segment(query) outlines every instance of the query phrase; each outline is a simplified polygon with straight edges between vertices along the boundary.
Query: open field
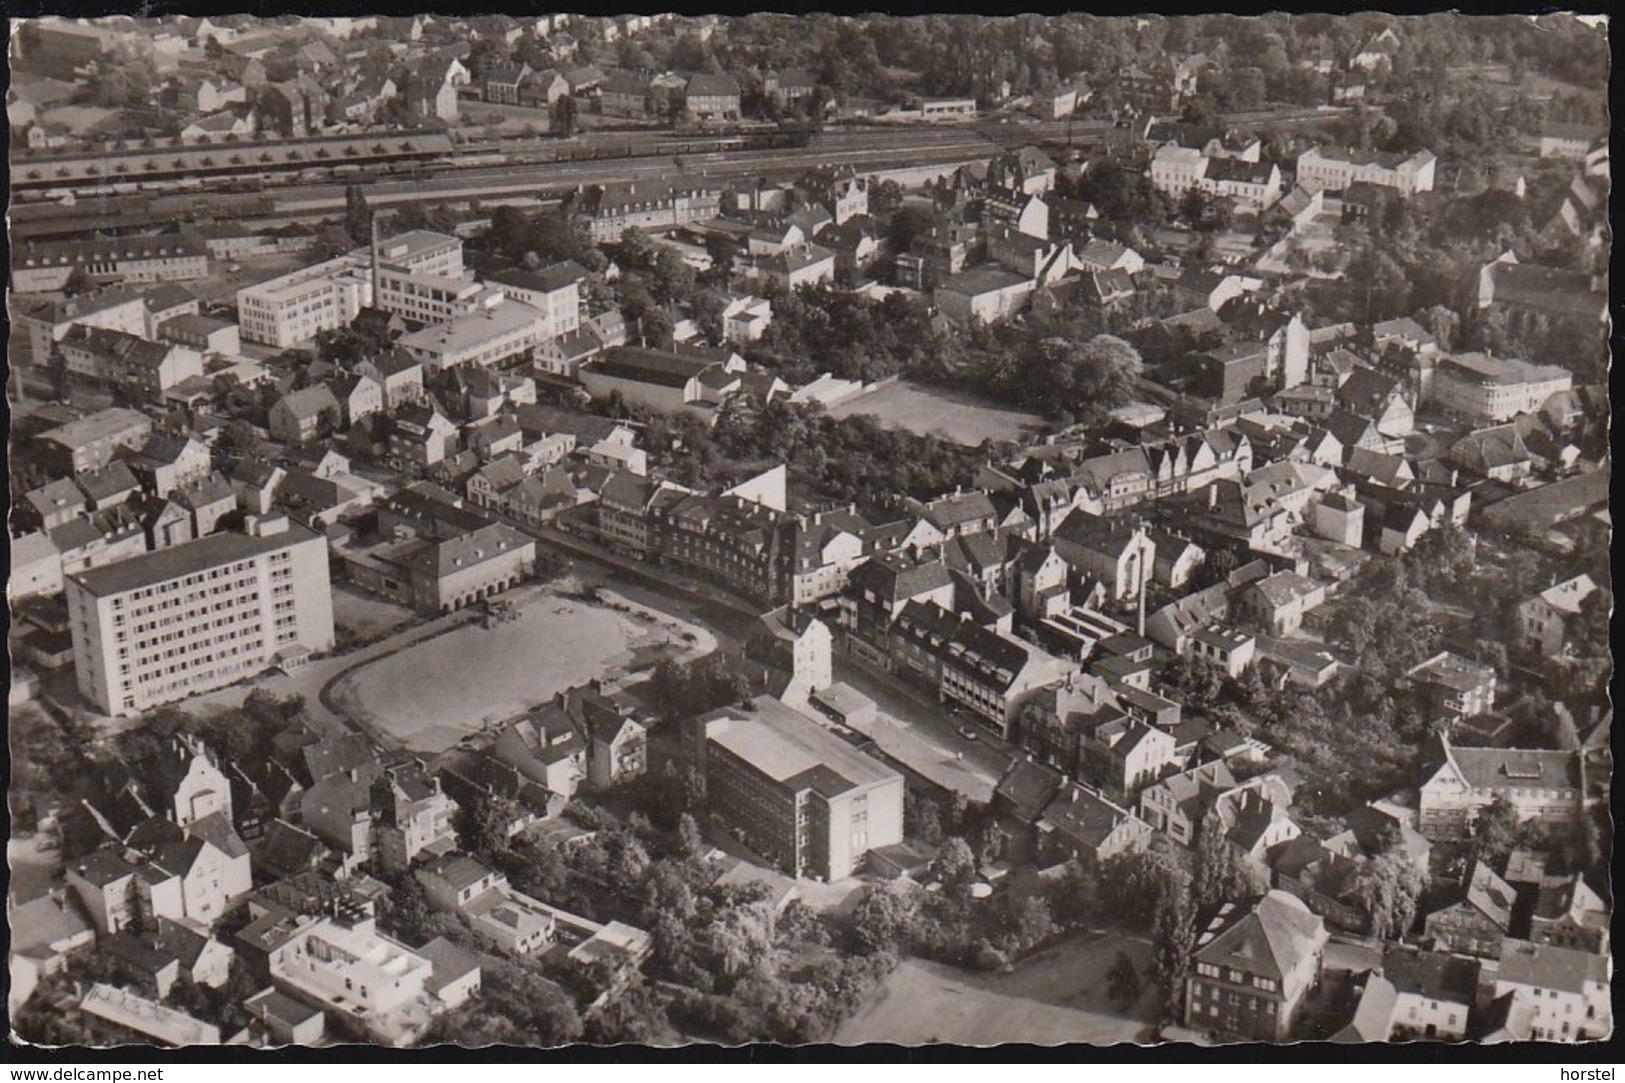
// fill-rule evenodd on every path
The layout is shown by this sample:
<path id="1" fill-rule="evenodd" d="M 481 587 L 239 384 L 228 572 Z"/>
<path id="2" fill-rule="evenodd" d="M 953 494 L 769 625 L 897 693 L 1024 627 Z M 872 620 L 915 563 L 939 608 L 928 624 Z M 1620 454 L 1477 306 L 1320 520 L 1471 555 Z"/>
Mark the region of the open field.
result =
<path id="1" fill-rule="evenodd" d="M 838 418 L 867 414 L 875 415 L 885 427 L 905 429 L 921 435 L 938 435 L 944 439 L 969 446 L 979 445 L 984 439 L 1004 441 L 1021 439 L 1040 424 L 1039 416 L 1019 410 L 990 403 L 968 393 L 926 387 L 900 380 L 842 403 L 830 410 L 831 416 Z"/>
<path id="2" fill-rule="evenodd" d="M 1147 978 L 1139 1002 L 1126 1014 L 1107 1001 L 1105 975 L 1119 951 L 1127 951 L 1144 977 L 1150 961 L 1150 945 L 1111 933 L 1093 932 L 1063 942 L 1021 963 L 1010 974 L 987 974 L 916 959 L 905 960 L 887 980 L 877 1000 L 842 1026 L 835 1039 L 837 1045 L 881 1041 L 913 1046 L 941 1041 L 969 1046 L 1011 1042 L 1050 1045 L 1072 1042 L 1107 1044 L 1148 1040 L 1151 1033 L 1157 992 Z"/>
<path id="3" fill-rule="evenodd" d="M 354 720 L 417 751 L 441 751 L 488 724 L 513 717 L 563 691 L 597 677 L 648 667 L 662 657 L 711 649 L 708 635 L 673 618 L 611 608 L 544 593 L 523 604 L 516 620 L 486 627 L 473 623 L 417 643 L 365 665 L 339 679 L 328 691 L 333 704 Z M 683 639 L 685 632 L 696 636 L 693 645 Z"/>
<path id="4" fill-rule="evenodd" d="M 333 584 L 332 597 L 335 624 L 354 640 L 372 640 L 394 632 L 412 622 L 414 615 L 411 610 L 367 593 L 354 586 L 339 582 Z"/>

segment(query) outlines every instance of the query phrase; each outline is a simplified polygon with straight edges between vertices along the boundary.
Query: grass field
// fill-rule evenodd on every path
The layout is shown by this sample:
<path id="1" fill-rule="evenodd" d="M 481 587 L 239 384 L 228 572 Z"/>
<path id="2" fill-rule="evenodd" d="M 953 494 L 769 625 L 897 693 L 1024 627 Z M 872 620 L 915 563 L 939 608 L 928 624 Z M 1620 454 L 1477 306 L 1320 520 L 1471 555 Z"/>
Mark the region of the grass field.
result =
<path id="1" fill-rule="evenodd" d="M 831 416 L 838 418 L 868 414 L 876 416 L 884 427 L 904 429 L 922 435 L 936 435 L 953 442 L 975 447 L 985 439 L 998 441 L 1019 440 L 1041 423 L 1038 415 L 989 403 L 970 394 L 926 387 L 900 380 L 840 404 L 830 410 Z"/>
<path id="2" fill-rule="evenodd" d="M 652 664 L 658 657 L 688 650 L 677 622 L 669 619 L 660 623 L 610 608 L 544 593 L 519 610 L 517 620 L 486 628 L 476 623 L 424 641 L 370 663 L 341 679 L 328 692 L 347 715 L 417 751 L 441 751 L 491 722 L 509 718 L 593 678 Z"/>
<path id="3" fill-rule="evenodd" d="M 1150 945 L 1114 934 L 1089 933 L 1058 944 L 1021 963 L 1010 974 L 986 974 L 915 959 L 905 960 L 887 980 L 875 1002 L 841 1026 L 835 1040 L 838 1045 L 881 1041 L 913 1046 L 941 1042 L 979 1046 L 1013 1042 L 1050 1045 L 1072 1042 L 1102 1045 L 1149 1040 L 1152 1030 L 1157 992 L 1147 979 L 1139 1002 L 1125 1013 L 1107 1000 L 1105 975 L 1120 950 L 1128 953 L 1144 977 L 1149 965 Z"/>

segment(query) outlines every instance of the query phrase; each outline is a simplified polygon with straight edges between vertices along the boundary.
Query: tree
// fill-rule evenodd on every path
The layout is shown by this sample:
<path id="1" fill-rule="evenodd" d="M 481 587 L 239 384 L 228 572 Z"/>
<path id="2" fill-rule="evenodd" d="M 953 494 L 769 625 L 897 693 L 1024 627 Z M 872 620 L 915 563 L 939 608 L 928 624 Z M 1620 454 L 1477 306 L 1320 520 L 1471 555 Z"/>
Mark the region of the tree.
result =
<path id="1" fill-rule="evenodd" d="M 1413 923 L 1423 884 L 1420 872 L 1403 851 L 1391 847 L 1361 863 L 1354 877 L 1352 891 L 1369 917 L 1371 935 L 1379 940 L 1404 935 Z"/>
<path id="2" fill-rule="evenodd" d="M 551 118 L 554 131 L 563 136 L 568 137 L 575 135 L 578 121 L 579 106 L 573 95 L 567 94 L 556 100 L 551 108 Z"/>
<path id="3" fill-rule="evenodd" d="M 75 297 L 91 291 L 95 288 L 95 281 L 82 265 L 75 265 L 70 272 L 68 277 L 62 288 L 62 292 L 68 297 Z"/>
<path id="4" fill-rule="evenodd" d="M 1229 842 L 1227 827 L 1215 807 L 1204 817 L 1195 848 L 1195 872 L 1193 880 L 1193 902 L 1200 909 L 1243 898 L 1261 889 L 1258 876 L 1251 862 Z"/>
<path id="5" fill-rule="evenodd" d="M 869 212 L 877 218 L 887 218 L 897 212 L 903 205 L 904 193 L 901 185 L 895 180 L 887 179 L 874 184 L 869 193 Z"/>
<path id="6" fill-rule="evenodd" d="M 1117 408 L 1130 401 L 1143 366 L 1140 354 L 1127 342 L 1114 336 L 1102 334 L 1094 337 L 1073 352 L 1069 360 L 1071 366 L 1074 402 L 1079 416 L 1096 416 Z"/>
<path id="7" fill-rule="evenodd" d="M 1106 972 L 1108 997 L 1125 1010 L 1132 1007 L 1138 1000 L 1143 989 L 1143 983 L 1131 957 L 1125 951 L 1117 951 L 1113 964 Z"/>
<path id="8" fill-rule="evenodd" d="M 160 82 L 154 60 L 149 51 L 139 49 L 131 45 L 120 43 L 112 54 L 96 62 L 96 70 L 85 83 L 85 94 L 89 103 L 112 109 L 126 109 L 150 104 L 155 89 Z"/>
<path id="9" fill-rule="evenodd" d="M 348 185 L 345 191 L 346 208 L 344 218 L 344 230 L 356 245 L 368 243 L 371 237 L 371 213 L 365 196 L 360 185 Z"/>
<path id="10" fill-rule="evenodd" d="M 896 953 L 907 948 L 918 909 L 913 896 L 895 889 L 891 884 L 867 886 L 853 909 L 850 920 L 851 937 L 857 949 L 867 955 L 884 951 Z"/>
<path id="11" fill-rule="evenodd" d="M 933 864 L 933 871 L 946 890 L 960 893 L 969 888 L 978 876 L 974 854 L 969 844 L 963 838 L 955 837 L 947 840 Z"/>
<path id="12" fill-rule="evenodd" d="M 1151 926 L 1151 937 L 1153 944 L 1152 972 L 1165 994 L 1164 1015 L 1171 1019 L 1179 1019 L 1190 955 L 1195 943 L 1195 915 L 1190 894 L 1184 891 L 1176 891 L 1164 897 L 1155 913 Z"/>
<path id="13" fill-rule="evenodd" d="M 1504 863 L 1515 845 L 1520 819 L 1516 808 L 1505 795 L 1497 795 L 1490 804 L 1479 811 L 1473 821 L 1472 838 L 1472 851 L 1474 860 L 1483 862 L 1493 868 L 1504 868 Z"/>
<path id="14" fill-rule="evenodd" d="M 1066 928 L 1082 928 L 1096 915 L 1098 884 L 1094 871 L 1074 859 L 1067 861 L 1063 875 L 1053 881 L 1050 889 L 1051 911 L 1056 921 Z"/>
<path id="15" fill-rule="evenodd" d="M 704 838 L 697 820 L 692 813 L 685 811 L 679 816 L 676 848 L 679 855 L 686 858 L 693 858 L 704 851 Z"/>
<path id="16" fill-rule="evenodd" d="M 888 225 L 887 237 L 892 251 L 896 253 L 905 253 L 909 251 L 915 237 L 928 233 L 941 223 L 939 215 L 931 209 L 915 205 L 904 205 L 893 214 Z"/>
<path id="17" fill-rule="evenodd" d="M 1056 930 L 1049 905 L 1041 894 L 1027 894 L 1012 906 L 1007 919 L 1006 932 L 1004 939 L 1012 955 L 1023 953 L 1049 937 Z"/>

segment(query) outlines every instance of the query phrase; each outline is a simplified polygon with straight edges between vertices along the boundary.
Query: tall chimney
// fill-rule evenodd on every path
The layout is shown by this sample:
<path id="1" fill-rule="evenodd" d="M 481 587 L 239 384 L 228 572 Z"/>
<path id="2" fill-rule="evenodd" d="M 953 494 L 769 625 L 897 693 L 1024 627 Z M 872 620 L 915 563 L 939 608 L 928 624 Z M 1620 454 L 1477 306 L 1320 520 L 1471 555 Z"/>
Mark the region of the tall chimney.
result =
<path id="1" fill-rule="evenodd" d="M 380 303 L 379 295 L 380 245 L 376 209 L 369 209 L 369 219 L 372 299 L 371 307 L 378 308 Z"/>

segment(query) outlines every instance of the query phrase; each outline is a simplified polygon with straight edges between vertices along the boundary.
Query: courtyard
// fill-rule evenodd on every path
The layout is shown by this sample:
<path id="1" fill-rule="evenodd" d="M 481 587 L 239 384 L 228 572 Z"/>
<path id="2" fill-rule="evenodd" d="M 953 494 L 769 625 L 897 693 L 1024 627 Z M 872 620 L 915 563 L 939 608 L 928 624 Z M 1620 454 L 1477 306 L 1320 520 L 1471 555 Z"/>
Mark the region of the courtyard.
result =
<path id="1" fill-rule="evenodd" d="M 647 672 L 662 658 L 692 659 L 711 652 L 716 642 L 703 629 L 604 592 L 598 604 L 551 592 L 540 592 L 521 602 L 513 621 L 463 624 L 369 662 L 337 678 L 325 692 L 333 709 L 385 740 L 419 751 L 440 752 L 468 735 L 548 701 L 556 693 L 601 677 Z"/>
<path id="2" fill-rule="evenodd" d="M 988 402 L 971 394 L 921 386 L 907 381 L 898 380 L 879 388 L 845 401 L 830 409 L 830 417 L 841 418 L 860 415 L 874 415 L 886 428 L 903 429 L 922 435 L 936 435 L 946 440 L 968 446 L 976 446 L 989 439 L 996 442 L 1021 440 L 1041 425 L 1038 415 Z"/>
<path id="3" fill-rule="evenodd" d="M 1005 974 L 982 973 L 919 959 L 905 959 L 884 983 L 875 1001 L 841 1026 L 834 1041 L 843 1045 L 879 1042 L 915 1045 L 943 1042 L 969 1046 L 1014 1043 L 1053 1045 L 1072 1042 L 1102 1045 L 1151 1039 L 1159 993 L 1149 978 L 1150 944 L 1113 933 L 1089 932 L 1040 951 Z M 1106 973 L 1121 950 L 1131 956 L 1145 983 L 1138 1002 L 1126 1012 L 1108 1000 Z"/>

